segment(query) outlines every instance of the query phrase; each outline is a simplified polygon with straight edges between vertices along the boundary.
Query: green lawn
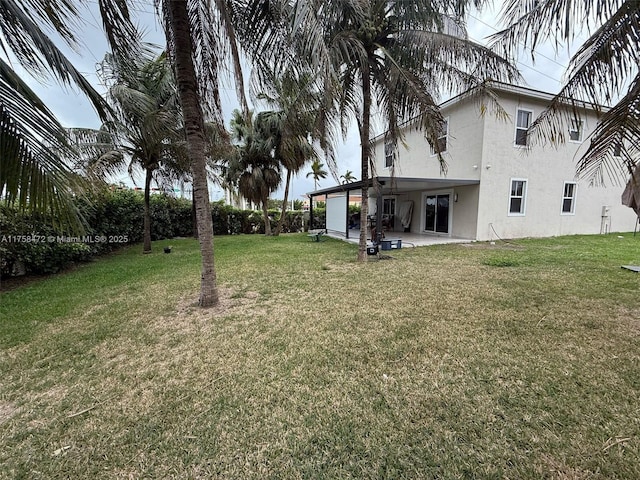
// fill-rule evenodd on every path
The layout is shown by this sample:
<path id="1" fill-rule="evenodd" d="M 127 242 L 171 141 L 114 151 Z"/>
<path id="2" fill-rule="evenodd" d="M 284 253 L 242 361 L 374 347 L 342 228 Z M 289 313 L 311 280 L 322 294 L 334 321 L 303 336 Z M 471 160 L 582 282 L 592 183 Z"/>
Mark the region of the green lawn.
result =
<path id="1" fill-rule="evenodd" d="M 54 479 L 175 478 L 287 479 L 292 478 L 381 478 L 640 479 L 640 275 L 619 268 L 623 264 L 640 264 L 640 237 L 624 235 L 566 237 L 495 245 L 481 244 L 410 248 L 390 252 L 392 259 L 356 264 L 356 246 L 333 240 L 315 243 L 302 234 L 273 238 L 242 236 L 216 238 L 216 264 L 223 300 L 220 308 L 204 310 L 195 307 L 199 282 L 199 251 L 195 240 L 156 241 L 152 255 L 141 255 L 139 245 L 59 275 L 0 294 L 0 478 Z M 172 254 L 161 253 L 164 245 L 173 245 Z"/>

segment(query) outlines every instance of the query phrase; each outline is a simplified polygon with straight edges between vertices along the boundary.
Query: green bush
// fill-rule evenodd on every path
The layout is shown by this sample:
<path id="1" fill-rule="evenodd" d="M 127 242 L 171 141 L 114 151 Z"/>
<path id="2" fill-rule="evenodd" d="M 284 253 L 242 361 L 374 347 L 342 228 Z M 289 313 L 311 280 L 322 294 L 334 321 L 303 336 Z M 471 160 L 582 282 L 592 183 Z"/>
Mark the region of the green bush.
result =
<path id="1" fill-rule="evenodd" d="M 317 207 L 313 209 L 313 223 L 310 227 L 310 229 L 326 229 L 326 208 L 322 207 L 321 209 Z M 322 203 L 321 201 L 317 203 Z"/>
<path id="2" fill-rule="evenodd" d="M 104 190 L 87 197 L 78 201 L 80 209 L 85 219 L 87 227 L 87 234 L 96 237 L 107 237 L 107 242 L 97 242 L 93 247 L 96 253 L 100 253 L 121 247 L 123 243 L 137 243 L 143 240 L 143 197 L 142 193 L 130 190 Z M 111 239 L 127 239 L 127 242 L 119 242 L 108 241 Z"/>
<path id="3" fill-rule="evenodd" d="M 4 277 L 20 275 L 28 273 L 42 274 L 55 273 L 74 262 L 87 261 L 94 252 L 90 246 L 82 242 L 82 236 L 72 237 L 55 230 L 45 218 L 39 215 L 29 215 L 20 213 L 2 204 L 0 208 L 0 276 Z"/>
<path id="4" fill-rule="evenodd" d="M 151 234 L 152 240 L 159 240 L 177 237 L 185 237 L 193 235 L 192 205 L 190 200 L 184 199 L 178 199 L 165 195 L 152 195 L 150 199 L 151 227 Z"/>
<path id="5" fill-rule="evenodd" d="M 354 205 L 350 204 L 348 207 L 348 211 L 350 215 L 357 214 L 361 213 L 361 206 L 359 205 Z"/>
<path id="6" fill-rule="evenodd" d="M 77 207 L 85 221 L 86 231 L 79 235 L 72 236 L 56 229 L 44 217 L 19 213 L 5 204 L 0 211 L 0 229 L 2 240 L 0 244 L 1 266 L 0 275 L 4 277 L 33 273 L 54 273 L 74 262 L 88 261 L 92 257 L 129 244 L 142 242 L 143 236 L 143 223 L 144 201 L 142 192 L 130 190 L 105 190 L 76 199 Z M 193 236 L 192 204 L 190 200 L 178 199 L 164 195 L 152 195 L 150 199 L 152 240 Z M 240 210 L 219 201 L 211 204 L 214 235 L 223 235 L 265 233 L 262 211 Z M 286 211 L 283 233 L 302 231 L 304 214 L 300 211 Z M 316 209 L 314 213 L 316 228 L 324 228 L 324 210 Z M 280 210 L 271 210 L 272 229 L 276 228 Z"/>

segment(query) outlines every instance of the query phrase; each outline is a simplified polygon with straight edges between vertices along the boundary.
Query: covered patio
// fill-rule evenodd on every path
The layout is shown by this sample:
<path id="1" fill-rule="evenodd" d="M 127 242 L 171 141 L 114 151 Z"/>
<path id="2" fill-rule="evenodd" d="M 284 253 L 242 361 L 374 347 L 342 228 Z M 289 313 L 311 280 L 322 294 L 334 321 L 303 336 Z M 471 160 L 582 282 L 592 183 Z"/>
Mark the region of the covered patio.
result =
<path id="1" fill-rule="evenodd" d="M 376 177 L 365 181 L 360 181 L 336 186 L 315 191 L 308 194 L 311 200 L 311 219 L 313 219 L 313 198 L 320 196 L 326 199 L 326 231 L 329 236 L 355 243 L 359 241 L 360 228 L 367 228 L 367 238 L 369 243 L 380 243 L 384 238 L 401 240 L 403 246 L 419 246 L 448 243 L 472 242 L 472 238 L 452 235 L 450 215 L 445 216 L 444 229 L 425 229 L 422 210 L 414 212 L 414 208 L 423 209 L 418 196 L 425 192 L 441 192 L 446 188 L 447 201 L 458 202 L 458 196 L 455 192 L 462 188 L 479 184 L 479 180 L 438 178 L 416 178 Z M 360 219 L 349 213 L 350 198 L 356 195 L 360 196 L 365 183 L 368 188 L 370 214 L 366 226 L 360 225 Z M 382 228 L 376 229 L 376 224 Z"/>

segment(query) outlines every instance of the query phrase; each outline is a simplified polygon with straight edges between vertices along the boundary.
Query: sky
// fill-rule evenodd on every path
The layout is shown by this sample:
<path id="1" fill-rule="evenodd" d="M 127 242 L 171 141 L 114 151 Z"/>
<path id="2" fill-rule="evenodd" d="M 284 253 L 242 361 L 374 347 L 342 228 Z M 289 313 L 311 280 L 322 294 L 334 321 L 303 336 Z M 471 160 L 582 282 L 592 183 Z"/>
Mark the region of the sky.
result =
<path id="1" fill-rule="evenodd" d="M 100 121 L 86 98 L 75 89 L 61 86 L 53 79 L 42 84 L 34 79 L 28 82 L 65 127 L 99 128 Z M 105 92 L 96 75 L 96 65 L 104 56 L 107 51 L 107 44 L 102 31 L 100 17 L 97 11 L 97 2 L 89 2 L 90 8 L 82 12 L 83 25 L 78 31 L 78 37 L 83 43 L 78 52 L 73 51 L 61 42 L 57 42 L 73 63 L 94 85 L 99 92 Z M 567 63 L 571 53 L 568 49 L 557 52 L 548 44 L 536 49 L 536 61 L 532 63 L 530 54 L 523 51 L 517 65 L 525 81 L 525 86 L 556 94 L 560 90 Z M 487 9 L 481 13 L 473 12 L 468 19 L 467 27 L 470 40 L 486 44 L 486 37 L 496 32 L 500 28 L 499 21 L 500 0 L 495 0 L 493 9 Z M 359 180 L 360 162 L 360 143 L 354 121 L 344 142 L 337 146 L 337 172 L 340 176 L 350 169 Z M 157 21 L 152 2 L 145 3 L 140 1 L 135 8 L 136 21 L 145 34 L 144 40 L 163 47 L 165 43 L 163 32 Z M 302 199 L 305 194 L 314 190 L 313 179 L 305 177 L 311 168 L 304 168 L 292 181 L 290 199 Z M 224 116 L 228 119 L 233 109 L 238 107 L 233 84 L 229 82 L 222 87 Z M 143 186 L 143 176 L 139 175 L 132 180 L 126 171 L 119 176 L 113 177 L 114 182 L 121 181 L 129 185 Z M 319 181 L 319 189 L 334 186 L 338 182 L 330 175 L 325 179 Z M 224 198 L 221 190 L 211 185 L 210 194 L 212 201 Z M 282 188 L 273 194 L 271 198 L 283 198 Z M 383 132 L 373 131 L 374 136 Z M 20 74 L 22 70 L 14 64 Z"/>

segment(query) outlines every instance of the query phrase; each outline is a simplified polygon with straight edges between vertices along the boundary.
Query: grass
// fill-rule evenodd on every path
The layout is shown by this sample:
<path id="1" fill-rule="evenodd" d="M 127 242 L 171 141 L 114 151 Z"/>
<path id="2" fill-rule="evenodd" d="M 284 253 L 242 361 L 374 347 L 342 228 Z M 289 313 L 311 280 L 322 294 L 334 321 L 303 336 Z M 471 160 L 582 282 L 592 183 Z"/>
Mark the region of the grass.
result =
<path id="1" fill-rule="evenodd" d="M 204 311 L 194 306 L 199 282 L 198 246 L 193 240 L 156 241 L 152 255 L 141 255 L 138 245 L 61 275 L 0 294 L 0 478 L 47 478 L 402 478 L 621 479 L 640 478 L 640 276 L 619 268 L 623 264 L 640 263 L 640 240 L 629 235 L 591 236 L 519 241 L 508 245 L 471 244 L 393 250 L 392 259 L 356 264 L 355 247 L 338 241 L 310 242 L 304 234 L 269 238 L 258 236 L 217 237 L 216 264 L 222 297 L 221 307 Z M 173 245 L 173 254 L 162 254 L 165 245 Z"/>

